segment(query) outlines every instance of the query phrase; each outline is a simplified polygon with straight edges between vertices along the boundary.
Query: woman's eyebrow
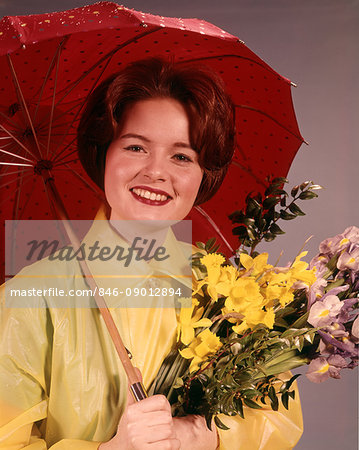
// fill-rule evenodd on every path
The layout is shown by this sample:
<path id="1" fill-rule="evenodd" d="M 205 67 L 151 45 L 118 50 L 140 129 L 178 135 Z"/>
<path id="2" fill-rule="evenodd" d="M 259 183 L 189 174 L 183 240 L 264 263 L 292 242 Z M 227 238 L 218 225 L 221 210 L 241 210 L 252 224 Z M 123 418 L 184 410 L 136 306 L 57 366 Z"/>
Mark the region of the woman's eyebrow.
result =
<path id="1" fill-rule="evenodd" d="M 174 147 L 179 148 L 185 148 L 190 150 L 194 150 L 190 144 L 189 143 L 181 142 L 177 142 L 173 144 Z"/>
<path id="2" fill-rule="evenodd" d="M 139 139 L 147 143 L 149 143 L 152 141 L 146 137 L 145 136 L 134 133 L 127 133 L 121 136 L 120 135 L 120 139 L 125 139 L 132 138 Z M 193 150 L 191 144 L 184 142 L 175 142 L 173 145 L 173 147 L 180 148 L 185 148 L 191 150 Z"/>
<path id="3" fill-rule="evenodd" d="M 127 134 L 120 136 L 120 139 L 133 138 L 139 139 L 148 143 L 152 141 L 146 137 L 138 134 L 131 133 L 127 133 Z"/>

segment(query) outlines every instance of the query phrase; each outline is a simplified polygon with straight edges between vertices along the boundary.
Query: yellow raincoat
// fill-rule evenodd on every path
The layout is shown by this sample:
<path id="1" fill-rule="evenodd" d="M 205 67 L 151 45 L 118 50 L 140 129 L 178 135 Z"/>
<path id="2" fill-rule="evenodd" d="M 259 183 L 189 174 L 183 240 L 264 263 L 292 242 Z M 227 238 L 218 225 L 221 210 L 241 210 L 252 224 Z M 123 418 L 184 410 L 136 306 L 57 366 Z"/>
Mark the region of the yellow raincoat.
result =
<path id="1" fill-rule="evenodd" d="M 55 296 L 45 295 L 21 300 L 30 301 L 32 307 L 10 308 L 5 306 L 4 286 L 1 293 L 0 382 L 0 449 L 13 450 L 23 448 L 30 450 L 96 450 L 100 442 L 107 441 L 113 436 L 125 405 L 127 390 L 127 379 L 101 316 L 96 308 L 65 307 Z M 173 307 L 158 308 L 161 299 L 155 298 L 146 299 L 151 303 L 145 308 L 130 308 L 130 298 L 123 295 L 111 299 L 110 310 L 127 348 L 132 352 L 136 366 L 142 371 L 145 387 L 153 379 L 175 339 L 178 311 Z M 302 419 L 298 391 L 295 400 L 291 403 L 289 411 L 281 408 L 277 413 L 268 408 L 261 410 L 245 409 L 246 420 L 226 416 L 220 418 L 230 427 L 230 431 L 219 430 L 220 449 L 231 450 L 239 449 L 252 450 L 283 450 L 293 448 L 302 433 Z M 49 286 L 69 292 L 70 289 L 88 289 L 80 273 L 77 263 L 41 260 L 27 268 L 6 284 L 7 296 L 12 288 L 19 289 L 33 287 L 44 289 Z M 127 287 L 142 286 L 149 287 L 151 275 L 159 274 L 175 278 L 187 261 L 183 253 L 183 245 L 178 243 L 173 235 L 169 234 L 164 245 L 171 257 L 171 264 L 151 260 L 149 264 L 142 261 L 136 262 L 136 273 L 139 277 L 128 277 L 121 280 L 108 276 L 108 268 L 102 261 L 96 260 L 88 264 L 96 276 L 99 287 L 113 288 L 123 284 Z M 95 221 L 84 241 L 116 244 L 126 246 L 105 220 Z M 186 283 L 186 279 L 178 278 L 177 283 Z"/>

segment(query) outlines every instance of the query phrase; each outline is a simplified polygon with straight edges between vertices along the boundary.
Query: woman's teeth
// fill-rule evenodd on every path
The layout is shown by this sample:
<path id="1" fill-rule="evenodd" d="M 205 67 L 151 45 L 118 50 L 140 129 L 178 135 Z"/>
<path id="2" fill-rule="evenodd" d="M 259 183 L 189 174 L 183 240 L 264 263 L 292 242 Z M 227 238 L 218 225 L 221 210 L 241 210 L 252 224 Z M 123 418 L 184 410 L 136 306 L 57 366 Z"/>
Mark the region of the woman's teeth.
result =
<path id="1" fill-rule="evenodd" d="M 144 198 L 154 201 L 165 201 L 169 198 L 166 195 L 158 194 L 151 192 L 147 190 L 141 189 L 133 189 L 133 192 L 137 195 Z"/>

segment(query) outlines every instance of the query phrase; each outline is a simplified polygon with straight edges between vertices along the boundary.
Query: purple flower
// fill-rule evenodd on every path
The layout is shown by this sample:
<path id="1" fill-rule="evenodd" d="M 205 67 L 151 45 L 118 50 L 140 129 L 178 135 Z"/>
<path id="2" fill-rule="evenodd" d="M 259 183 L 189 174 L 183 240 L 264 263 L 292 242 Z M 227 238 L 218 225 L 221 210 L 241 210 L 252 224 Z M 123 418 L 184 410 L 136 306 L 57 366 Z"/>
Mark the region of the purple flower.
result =
<path id="1" fill-rule="evenodd" d="M 344 234 L 340 234 L 333 237 L 329 238 L 328 238 L 321 242 L 319 249 L 321 254 L 326 255 L 330 258 L 336 253 L 340 252 L 340 251 L 345 249 L 350 246 L 350 241 Z"/>
<path id="2" fill-rule="evenodd" d="M 334 322 L 334 319 L 337 318 L 343 305 L 343 304 L 336 295 L 326 295 L 322 301 L 318 301 L 313 304 L 310 309 L 308 320 L 309 323 L 315 327 L 320 327 L 324 326 L 329 325 Z"/>
<path id="3" fill-rule="evenodd" d="M 359 342 L 359 314 L 354 321 L 352 325 L 352 329 L 351 332 L 352 336 L 354 337 L 356 342 Z"/>
<path id="4" fill-rule="evenodd" d="M 311 269 L 316 268 L 316 274 L 317 278 L 323 276 L 327 271 L 328 270 L 327 265 L 330 259 L 327 255 L 320 253 L 311 260 L 309 264 L 309 268 Z"/>
<path id="5" fill-rule="evenodd" d="M 355 246 L 354 250 L 344 251 L 339 257 L 337 263 L 337 268 L 342 271 L 346 270 L 350 270 L 355 272 L 359 272 L 359 246 Z"/>
<path id="6" fill-rule="evenodd" d="M 346 228 L 344 232 L 343 233 L 344 237 L 345 237 L 350 240 L 350 242 L 354 243 L 359 244 L 359 228 L 354 226 L 353 226 Z"/>
<path id="7" fill-rule="evenodd" d="M 319 330 L 318 333 L 326 345 L 326 353 L 340 353 L 344 357 L 353 358 L 357 358 L 358 354 L 358 351 L 353 342 L 346 336 L 341 337 L 341 342 L 330 334 L 326 332 Z"/>
<path id="8" fill-rule="evenodd" d="M 317 278 L 317 279 L 310 287 L 308 293 L 308 307 L 309 309 L 312 305 L 312 304 L 321 299 L 322 295 L 323 297 L 324 289 L 328 283 L 324 278 Z"/>
<path id="9" fill-rule="evenodd" d="M 342 356 L 338 355 L 332 355 L 327 358 L 321 356 L 311 361 L 309 365 L 308 371 L 306 375 L 309 380 L 316 383 L 319 383 L 324 381 L 330 377 L 336 378 L 340 378 L 340 370 L 348 366 L 347 361 Z"/>

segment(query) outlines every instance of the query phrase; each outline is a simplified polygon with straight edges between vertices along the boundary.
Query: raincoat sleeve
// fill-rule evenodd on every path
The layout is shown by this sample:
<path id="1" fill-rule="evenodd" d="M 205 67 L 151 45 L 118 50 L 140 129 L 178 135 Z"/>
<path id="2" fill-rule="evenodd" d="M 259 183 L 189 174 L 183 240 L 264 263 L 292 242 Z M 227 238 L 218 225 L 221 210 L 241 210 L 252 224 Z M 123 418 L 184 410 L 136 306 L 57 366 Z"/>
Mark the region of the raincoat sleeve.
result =
<path id="1" fill-rule="evenodd" d="M 44 308 L 25 308 L 9 309 L 4 306 L 4 289 L 0 287 L 0 330 L 1 334 L 0 341 L 0 449 L 15 450 L 24 448 L 30 450 L 44 450 L 49 448 L 53 450 L 94 450 L 98 448 L 100 442 L 90 442 L 79 440 L 62 440 L 49 447 L 41 436 L 39 429 L 47 417 L 50 376 L 52 329 L 48 311 Z"/>
<path id="2" fill-rule="evenodd" d="M 220 416 L 221 421 L 231 429 L 229 430 L 222 430 L 218 429 L 220 443 L 218 449 L 223 450 L 286 450 L 293 449 L 300 438 L 303 431 L 303 425 L 302 414 L 298 390 L 296 383 L 292 383 L 295 388 L 295 400 L 289 402 L 289 410 L 286 410 L 281 404 L 278 411 L 274 411 L 268 406 L 264 406 L 262 410 L 257 410 L 246 408 L 244 412 L 245 419 L 238 417 Z"/>

